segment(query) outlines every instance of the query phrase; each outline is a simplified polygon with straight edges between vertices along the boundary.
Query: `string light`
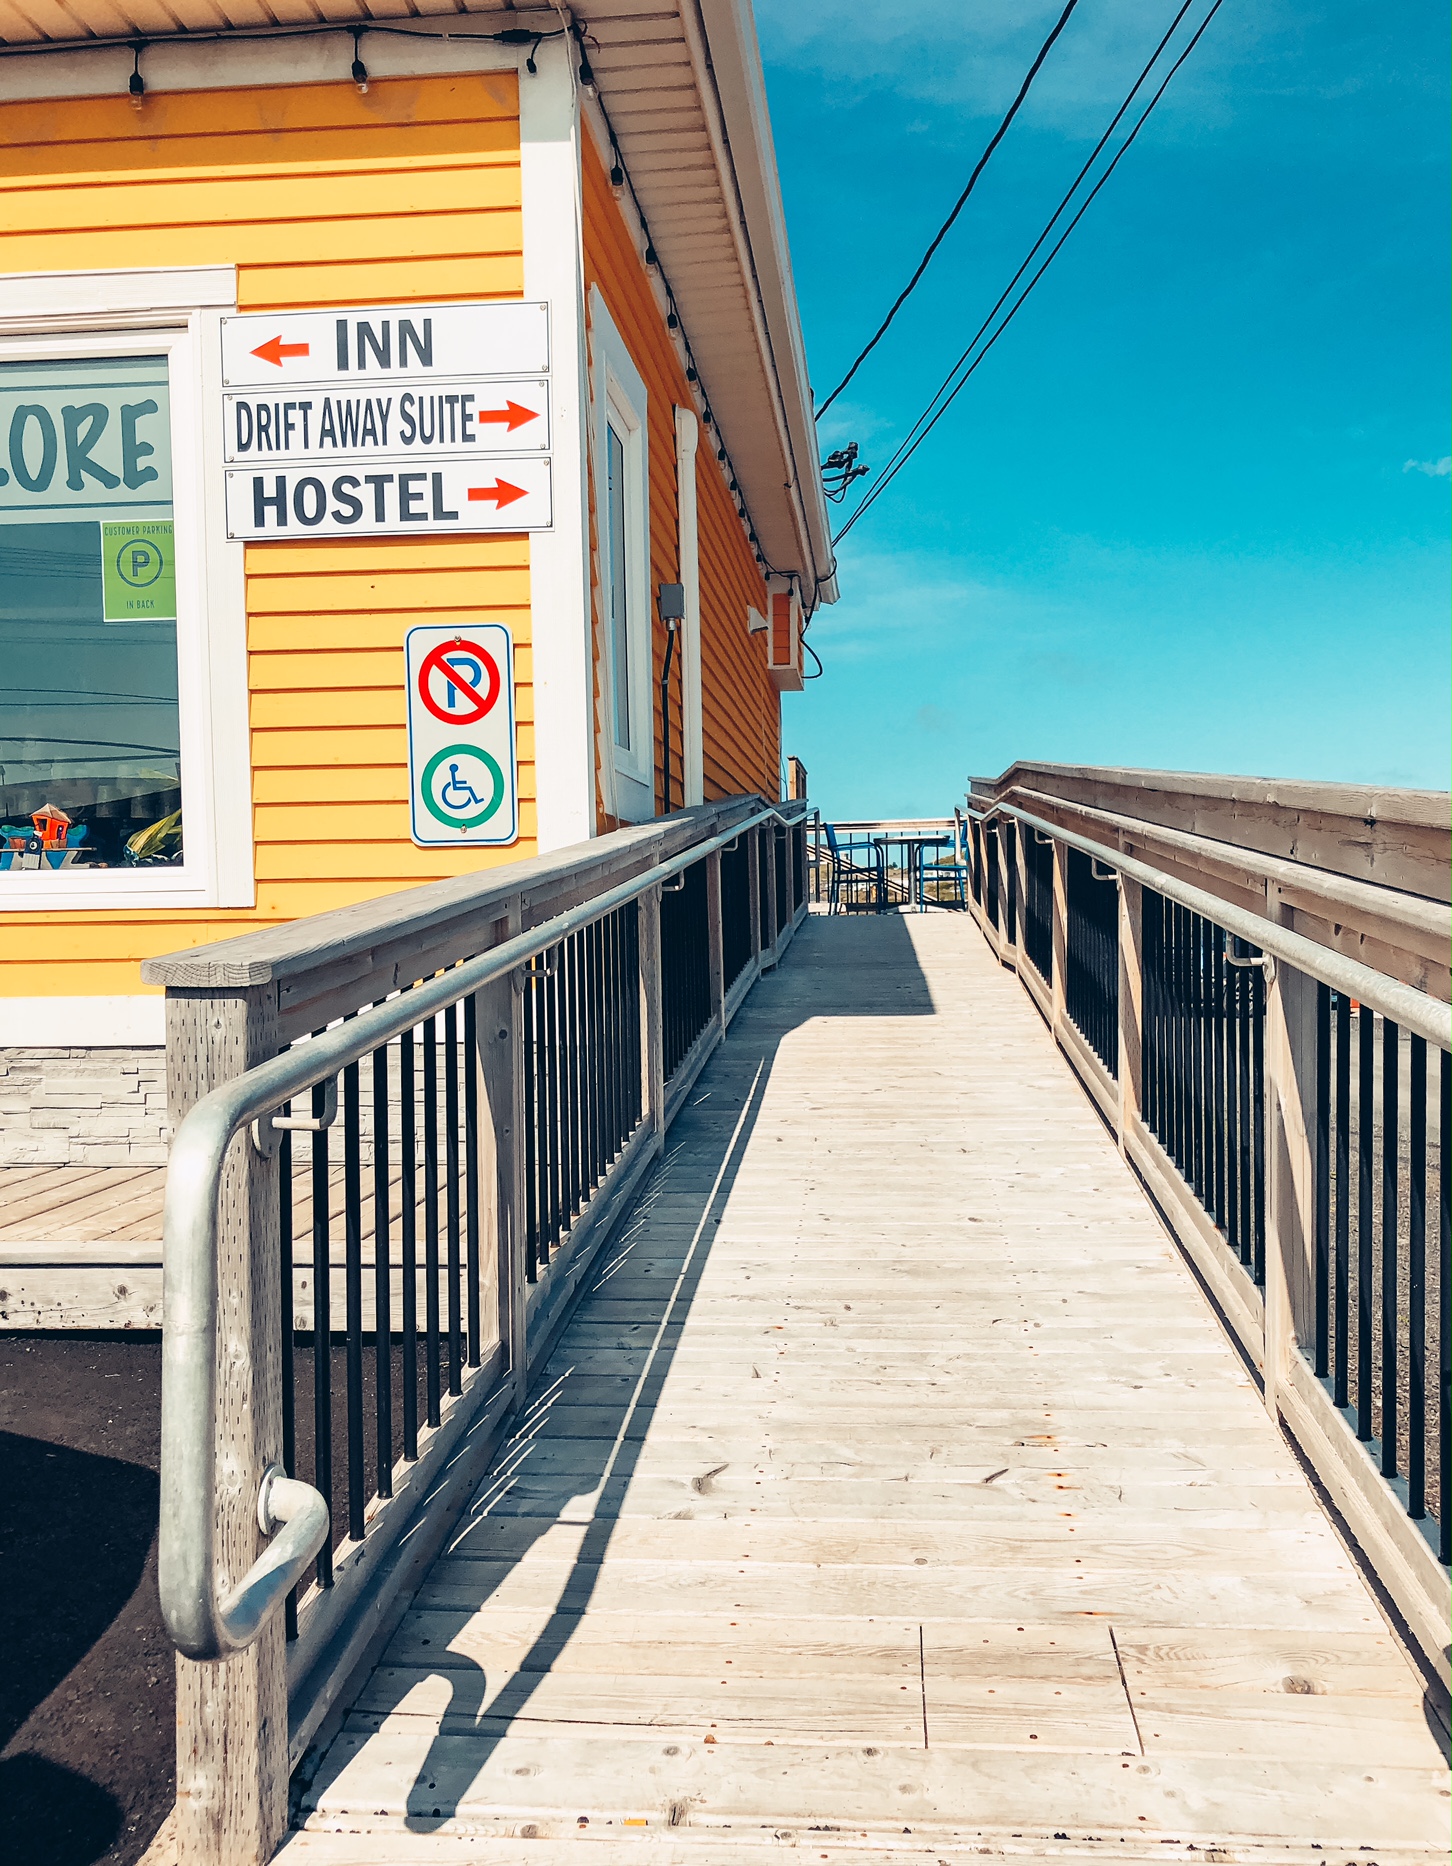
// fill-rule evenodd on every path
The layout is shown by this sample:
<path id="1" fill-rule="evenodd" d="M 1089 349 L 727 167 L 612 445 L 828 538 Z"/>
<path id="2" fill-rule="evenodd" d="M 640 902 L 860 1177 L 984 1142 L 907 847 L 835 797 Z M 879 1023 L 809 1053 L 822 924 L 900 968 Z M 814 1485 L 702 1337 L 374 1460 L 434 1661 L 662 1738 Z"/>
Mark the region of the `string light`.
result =
<path id="1" fill-rule="evenodd" d="M 626 169 L 618 138 L 603 99 L 595 89 L 593 100 L 602 120 L 611 149 L 612 165 L 609 174 L 611 185 L 628 190 L 644 242 L 644 263 L 658 272 L 666 292 L 668 329 L 677 334 L 685 350 L 685 377 L 689 384 L 699 386 L 700 376 L 688 335 L 683 326 L 670 284 L 655 248 L 648 221 L 633 182 Z M 726 446 L 709 403 L 704 403 L 701 419 L 715 432 L 717 442 L 716 455 L 718 462 L 726 467 L 729 486 L 738 514 L 747 528 L 749 540 L 755 546 L 759 542 L 751 525 Z M 576 21 L 570 26 L 571 33 L 580 48 L 582 68 L 589 69 L 584 50 L 584 31 Z M 768 575 L 782 575 L 761 552 L 756 549 L 756 560 Z"/>
<path id="2" fill-rule="evenodd" d="M 526 70 L 537 75 L 536 53 L 543 42 L 570 36 L 579 47 L 578 76 L 599 110 L 611 147 L 612 163 L 608 172 L 611 187 L 629 191 L 645 243 L 644 262 L 659 273 L 667 295 L 667 326 L 685 347 L 685 380 L 699 390 L 700 372 L 636 190 L 626 168 L 584 44 L 585 32 L 577 21 L 549 31 L 517 27 L 488 32 L 449 29 L 443 32 L 425 27 L 371 22 L 356 27 L 322 22 L 254 28 L 218 28 L 168 35 L 195 43 L 301 39 L 346 31 L 352 33 L 354 54 L 349 74 L 361 93 L 367 93 L 371 80 L 361 54 L 362 34 L 494 44 L 516 48 L 527 46 Z M 133 51 L 133 69 L 128 79 L 128 94 L 139 110 L 148 92 L 140 70 L 140 56 L 153 41 L 117 35 L 89 40 L 92 49 L 123 46 Z M 716 460 L 726 468 L 736 505 L 752 542 L 756 541 L 714 412 L 706 402 L 701 417 L 716 438 Z M 0 58 L 74 50 L 67 41 L 0 45 Z M 784 575 L 759 550 L 756 558 L 768 575 Z"/>

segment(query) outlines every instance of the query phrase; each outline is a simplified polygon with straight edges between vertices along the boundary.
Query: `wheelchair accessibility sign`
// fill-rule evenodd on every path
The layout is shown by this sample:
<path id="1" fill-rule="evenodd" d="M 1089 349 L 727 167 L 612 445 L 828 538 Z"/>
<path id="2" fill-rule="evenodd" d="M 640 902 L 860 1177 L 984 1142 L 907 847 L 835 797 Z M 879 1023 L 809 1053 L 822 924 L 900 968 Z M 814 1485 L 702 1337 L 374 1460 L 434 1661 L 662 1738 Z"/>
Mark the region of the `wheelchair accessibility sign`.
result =
<path id="1" fill-rule="evenodd" d="M 412 841 L 424 847 L 498 846 L 516 841 L 518 826 L 511 634 L 502 624 L 460 624 L 410 628 L 406 636 L 411 828 Z"/>

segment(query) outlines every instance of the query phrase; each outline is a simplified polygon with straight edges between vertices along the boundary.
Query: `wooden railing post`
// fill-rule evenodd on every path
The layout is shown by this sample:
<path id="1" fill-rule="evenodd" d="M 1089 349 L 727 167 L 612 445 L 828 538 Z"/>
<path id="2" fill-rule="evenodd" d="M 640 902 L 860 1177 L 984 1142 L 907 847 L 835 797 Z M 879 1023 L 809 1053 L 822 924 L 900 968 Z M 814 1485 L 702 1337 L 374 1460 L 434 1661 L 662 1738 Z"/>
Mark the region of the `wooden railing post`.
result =
<path id="1" fill-rule="evenodd" d="M 263 1549 L 257 1501 L 265 1468 L 281 1460 L 281 1321 L 278 1158 L 263 1158 L 245 1134 L 234 1141 L 224 1168 L 218 1206 L 217 1261 L 216 1555 L 221 1593 L 239 1581 Z M 288 1710 L 283 1619 L 277 1614 L 250 1646 L 220 1661 L 199 1662 L 177 1655 L 177 1854 L 181 1866 L 260 1866 L 271 1858 L 286 1828 L 288 1795 Z M 174 1125 L 209 1091 L 276 1054 L 278 1048 L 276 986 L 233 991 L 173 988 L 167 992 L 166 1021 L 169 1114 Z"/>
<path id="2" fill-rule="evenodd" d="M 1051 1000 L 1052 1028 L 1056 1037 L 1062 1032 L 1065 1016 L 1068 952 L 1067 923 L 1067 845 L 1055 838 L 1053 843 L 1052 892 L 1052 978 Z"/>
<path id="3" fill-rule="evenodd" d="M 1015 836 L 1015 856 L 1017 917 L 1014 962 L 1016 970 L 1021 977 L 1028 962 L 1024 933 L 1028 894 L 1027 887 L 1027 840 L 1033 832 L 1027 825 L 1018 824 Z"/>
<path id="4" fill-rule="evenodd" d="M 659 1139 L 664 1133 L 665 1111 L 661 960 L 661 889 L 657 884 L 640 896 L 638 906 L 638 945 L 640 977 L 642 1080 L 643 1115 Z"/>
<path id="5" fill-rule="evenodd" d="M 1266 1406 L 1275 1418 L 1298 1339 L 1309 1338 L 1313 1304 L 1314 1188 L 1313 1132 L 1316 1073 L 1316 980 L 1279 960 L 1273 963 L 1266 1001 L 1265 1068 L 1266 1201 L 1265 1340 L 1264 1377 Z"/>
<path id="6" fill-rule="evenodd" d="M 724 972 L 724 933 L 722 913 L 722 893 L 721 850 L 715 850 L 706 859 L 706 874 L 709 989 L 711 1007 L 723 1039 L 726 1031 Z"/>
<path id="7" fill-rule="evenodd" d="M 749 839 L 746 845 L 747 856 L 748 906 L 750 929 L 750 951 L 755 967 L 759 972 L 761 956 L 761 867 L 759 843 L 762 831 L 758 828 L 747 832 Z"/>
<path id="8" fill-rule="evenodd" d="M 486 1207 L 482 1245 L 481 1284 L 489 1286 L 489 1258 L 492 1251 L 498 1340 L 504 1348 L 516 1406 L 525 1403 L 528 1376 L 526 1339 L 527 1303 L 523 1185 L 523 1149 L 516 1143 L 524 1121 L 522 973 L 518 971 L 485 987 L 478 995 L 477 1019 L 482 1104 L 480 1182 L 485 1191 Z M 506 915 L 495 923 L 495 944 L 519 933 L 522 928 L 521 904 L 518 896 L 509 902 Z"/>
<path id="9" fill-rule="evenodd" d="M 777 884 L 779 849 L 778 843 L 779 827 L 773 822 L 768 822 L 759 828 L 760 846 L 765 852 L 764 900 L 767 932 L 763 940 L 763 962 L 769 957 L 774 966 L 781 929 L 778 920 L 778 899 Z"/>
<path id="10" fill-rule="evenodd" d="M 1122 875 L 1119 879 L 1118 936 L 1118 1139 L 1121 1154 L 1125 1154 L 1135 1119 L 1141 1115 L 1142 1106 L 1143 1042 L 1143 892 L 1141 884 Z"/>

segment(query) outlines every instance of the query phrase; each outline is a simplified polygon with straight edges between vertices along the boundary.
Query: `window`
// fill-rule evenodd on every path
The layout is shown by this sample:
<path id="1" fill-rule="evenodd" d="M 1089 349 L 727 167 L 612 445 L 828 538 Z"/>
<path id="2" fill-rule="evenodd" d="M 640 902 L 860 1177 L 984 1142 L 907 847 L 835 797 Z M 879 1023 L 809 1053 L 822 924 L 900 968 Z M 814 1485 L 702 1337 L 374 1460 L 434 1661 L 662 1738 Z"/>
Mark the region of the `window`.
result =
<path id="1" fill-rule="evenodd" d="M 609 733 L 612 753 L 604 773 L 607 809 L 624 820 L 641 821 L 654 816 L 651 609 L 649 591 L 649 512 L 645 386 L 597 290 L 591 290 L 591 322 L 596 430 L 595 482 L 607 684 L 601 733 Z"/>
<path id="2" fill-rule="evenodd" d="M 181 866 L 184 846 L 168 357 L 145 355 L 0 362 L 0 705 L 0 869 L 13 873 L 37 869 Z"/>
<path id="3" fill-rule="evenodd" d="M 198 267 L 141 271 L 11 274 L 0 310 L 0 913 L 8 909 L 252 906 L 254 899 L 243 551 L 226 538 L 219 434 L 221 317 L 236 305 L 233 267 Z"/>
<path id="4" fill-rule="evenodd" d="M 631 747 L 630 710 L 631 695 L 629 586 L 627 574 L 626 515 L 626 470 L 625 445 L 613 424 L 607 422 L 607 480 L 610 630 L 614 704 L 615 743 L 627 752 Z"/>

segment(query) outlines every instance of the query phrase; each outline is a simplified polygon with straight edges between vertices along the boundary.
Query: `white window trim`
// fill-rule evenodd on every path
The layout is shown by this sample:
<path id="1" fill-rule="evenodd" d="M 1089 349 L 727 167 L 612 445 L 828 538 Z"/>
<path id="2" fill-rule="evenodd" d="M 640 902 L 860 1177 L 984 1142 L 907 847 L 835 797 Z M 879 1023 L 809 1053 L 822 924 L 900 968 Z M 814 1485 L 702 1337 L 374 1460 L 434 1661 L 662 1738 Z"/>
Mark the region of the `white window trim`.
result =
<path id="1" fill-rule="evenodd" d="M 697 492 L 698 417 L 693 410 L 678 406 L 675 411 L 677 470 L 678 547 L 679 576 L 684 589 L 684 624 L 681 634 L 681 727 L 684 806 L 690 807 L 704 802 L 700 579 Z"/>
<path id="2" fill-rule="evenodd" d="M 0 880 L 0 911 L 178 909 L 255 905 L 243 551 L 226 539 L 221 462 L 220 317 L 236 303 L 235 271 L 231 266 L 13 275 L 0 277 L 0 361 L 165 353 L 169 365 L 178 612 L 177 635 L 185 862 L 177 868 L 7 872 Z"/>
<path id="3" fill-rule="evenodd" d="M 614 795 L 613 814 L 626 821 L 645 821 L 655 816 L 653 678 L 647 389 L 597 289 L 592 286 L 590 311 L 594 411 L 593 436 L 596 531 L 605 626 L 602 665 L 603 728 Z M 607 426 L 614 426 L 626 447 L 627 591 L 633 625 L 630 632 L 630 750 L 616 744 L 613 644 L 608 608 L 612 574 L 607 504 Z"/>

